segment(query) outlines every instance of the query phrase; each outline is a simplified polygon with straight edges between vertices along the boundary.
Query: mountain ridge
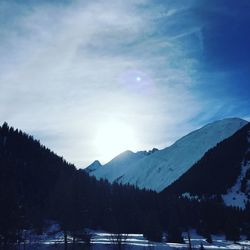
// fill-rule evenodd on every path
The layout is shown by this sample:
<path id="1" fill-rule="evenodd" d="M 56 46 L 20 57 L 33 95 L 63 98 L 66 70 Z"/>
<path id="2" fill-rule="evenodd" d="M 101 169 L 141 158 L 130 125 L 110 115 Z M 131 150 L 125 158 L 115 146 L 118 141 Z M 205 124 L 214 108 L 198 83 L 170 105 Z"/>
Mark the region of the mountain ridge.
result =
<path id="1" fill-rule="evenodd" d="M 178 140 L 170 146 L 161 150 L 155 152 L 149 155 L 143 155 L 139 152 L 135 153 L 132 152 L 133 157 L 126 160 L 121 164 L 120 164 L 115 161 L 116 157 L 108 163 L 95 171 L 91 172 L 90 175 L 94 176 L 98 179 L 106 179 L 111 182 L 118 182 L 124 184 L 128 183 L 142 188 L 151 189 L 158 192 L 162 191 L 165 188 L 177 179 L 196 163 L 210 149 L 223 140 L 231 136 L 249 122 L 239 118 L 228 118 L 222 120 L 216 121 L 208 124 L 186 135 Z"/>

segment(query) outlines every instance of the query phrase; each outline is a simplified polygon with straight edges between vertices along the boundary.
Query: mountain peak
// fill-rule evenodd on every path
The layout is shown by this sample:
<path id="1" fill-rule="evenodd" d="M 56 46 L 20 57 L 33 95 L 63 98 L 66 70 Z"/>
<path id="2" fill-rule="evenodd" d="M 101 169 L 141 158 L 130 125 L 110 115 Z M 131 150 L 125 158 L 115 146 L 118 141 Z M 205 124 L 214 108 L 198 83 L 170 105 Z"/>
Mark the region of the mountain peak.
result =
<path id="1" fill-rule="evenodd" d="M 102 165 L 98 160 L 96 160 L 86 168 L 84 170 L 88 173 L 95 171 L 99 168 L 103 166 Z"/>

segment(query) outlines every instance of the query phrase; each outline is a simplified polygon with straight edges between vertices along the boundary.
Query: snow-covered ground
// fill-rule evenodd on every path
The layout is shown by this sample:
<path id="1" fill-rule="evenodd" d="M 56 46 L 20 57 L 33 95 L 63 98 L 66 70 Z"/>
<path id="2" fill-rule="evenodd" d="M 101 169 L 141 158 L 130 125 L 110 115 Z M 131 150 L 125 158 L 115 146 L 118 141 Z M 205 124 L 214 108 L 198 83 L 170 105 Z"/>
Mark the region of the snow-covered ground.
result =
<path id="1" fill-rule="evenodd" d="M 186 244 L 168 243 L 150 242 L 145 239 L 142 234 L 132 234 L 126 235 L 122 250 L 123 249 L 126 250 L 139 250 L 152 249 L 157 250 L 180 249 L 187 249 L 187 236 L 185 233 L 183 234 Z M 245 240 L 242 236 L 242 240 L 236 243 L 228 241 L 226 241 L 224 236 L 212 235 L 213 243 L 211 244 L 207 243 L 205 239 L 194 232 L 196 231 L 191 231 L 191 237 L 192 247 L 198 249 L 202 243 L 205 249 L 244 249 L 250 249 L 250 241 Z M 49 250 L 56 249 L 60 250 L 64 249 L 63 246 L 63 234 L 59 232 L 55 234 L 45 234 L 40 236 L 30 235 L 27 239 L 25 250 L 31 250 L 35 249 L 40 250 Z M 107 250 L 111 249 L 115 249 L 114 238 L 110 233 L 102 232 L 92 232 L 92 237 L 90 249 L 95 250 L 105 249 Z M 85 249 L 83 244 L 78 246 L 75 250 L 80 249 Z M 69 242 L 71 242 L 72 238 L 69 238 Z M 71 249 L 70 243 L 68 248 Z M 23 244 L 20 248 L 23 249 Z"/>

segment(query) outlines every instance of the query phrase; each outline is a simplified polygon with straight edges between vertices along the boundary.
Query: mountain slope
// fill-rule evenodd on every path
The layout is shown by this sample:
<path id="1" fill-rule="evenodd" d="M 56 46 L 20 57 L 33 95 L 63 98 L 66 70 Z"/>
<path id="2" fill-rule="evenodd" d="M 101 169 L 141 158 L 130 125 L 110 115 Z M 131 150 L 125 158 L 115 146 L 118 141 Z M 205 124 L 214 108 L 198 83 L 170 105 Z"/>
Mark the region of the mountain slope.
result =
<path id="1" fill-rule="evenodd" d="M 94 174 L 97 179 L 101 179 L 102 178 L 107 179 L 111 182 L 117 181 L 117 179 L 121 177 L 128 171 L 129 171 L 130 166 L 131 166 L 140 160 L 158 151 L 157 149 L 154 149 L 150 151 L 140 151 L 135 153 L 129 150 L 125 151 L 117 156 L 109 162 L 93 171 L 92 169 L 96 166 L 96 161 L 86 168 L 85 171 L 91 174 L 92 175 Z"/>
<path id="2" fill-rule="evenodd" d="M 215 195 L 221 195 L 226 205 L 238 206 L 244 208 L 250 197 L 250 124 L 248 124 L 238 131 L 232 136 L 224 140 L 215 147 L 207 152 L 202 159 L 198 162 L 170 186 L 166 188 L 163 192 L 168 193 L 173 193 L 179 195 L 183 195 L 187 197 L 194 197 L 198 198 L 211 197 Z"/>
<path id="3" fill-rule="evenodd" d="M 122 163 L 116 158 L 102 167 L 90 173 L 98 179 L 104 178 L 111 182 L 117 181 L 124 184 L 127 183 L 135 185 L 141 188 L 151 189 L 159 192 L 168 186 L 182 175 L 199 160 L 200 160 L 207 151 L 223 140 L 231 136 L 248 122 L 238 118 L 230 118 L 211 123 L 185 136 L 173 144 L 173 145 L 162 150 L 157 151 L 149 155 L 143 155 L 140 153 L 134 153 L 130 152 L 129 156 Z"/>

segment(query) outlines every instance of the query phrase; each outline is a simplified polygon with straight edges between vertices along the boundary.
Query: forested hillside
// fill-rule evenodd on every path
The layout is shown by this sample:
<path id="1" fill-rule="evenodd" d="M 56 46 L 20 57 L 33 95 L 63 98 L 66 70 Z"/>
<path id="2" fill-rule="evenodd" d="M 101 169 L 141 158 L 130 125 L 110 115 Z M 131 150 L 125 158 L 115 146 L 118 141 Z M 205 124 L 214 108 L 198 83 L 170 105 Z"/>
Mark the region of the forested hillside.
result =
<path id="1" fill-rule="evenodd" d="M 203 158 L 199 161 L 190 169 L 164 191 L 165 192 L 174 193 L 177 195 L 187 192 L 193 195 L 204 196 L 218 195 L 225 194 L 229 188 L 233 186 L 241 172 L 242 168 L 246 167 L 246 163 L 250 161 L 250 140 L 249 142 L 250 134 L 250 125 L 249 123 L 232 136 L 226 139 L 210 150 L 205 154 Z M 246 186 L 249 170 L 244 178 L 245 187 Z M 247 188 L 242 187 L 242 191 Z"/>
<path id="2" fill-rule="evenodd" d="M 64 231 L 71 234 L 79 229 L 90 228 L 100 228 L 112 231 L 127 231 L 131 232 L 142 231 L 144 223 L 148 217 L 148 214 L 157 213 L 156 199 L 156 194 L 152 192 L 141 191 L 131 186 L 121 186 L 117 184 L 111 185 L 104 181 L 97 181 L 83 172 L 78 170 L 62 158 L 58 156 L 35 140 L 30 136 L 18 130 L 14 130 L 5 123 L 0 129 L 0 235 L 0 239 L 6 243 L 17 240 L 22 229 L 35 229 L 42 232 L 46 220 L 51 219 L 58 221 Z M 129 221 L 134 221 L 133 225 Z"/>

